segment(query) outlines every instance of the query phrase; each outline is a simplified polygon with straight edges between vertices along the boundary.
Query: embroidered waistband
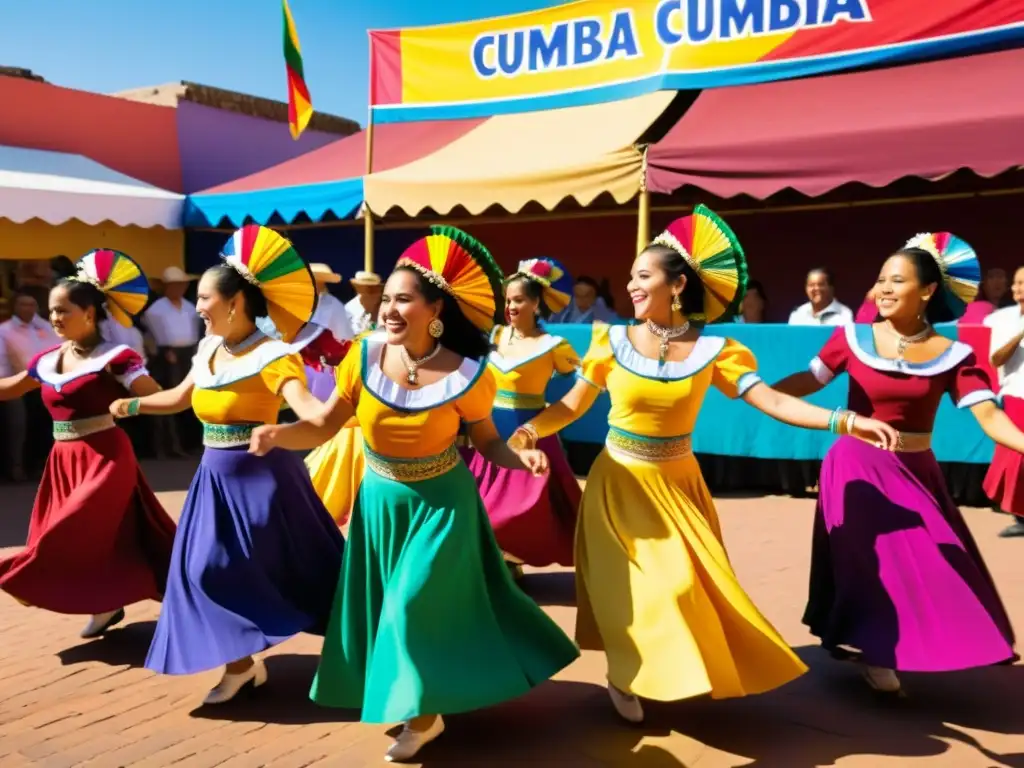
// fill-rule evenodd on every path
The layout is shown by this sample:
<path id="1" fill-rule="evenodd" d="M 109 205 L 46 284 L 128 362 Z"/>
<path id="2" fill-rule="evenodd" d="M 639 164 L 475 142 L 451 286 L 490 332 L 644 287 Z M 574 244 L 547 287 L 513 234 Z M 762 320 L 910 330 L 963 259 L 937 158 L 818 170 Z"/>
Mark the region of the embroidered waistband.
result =
<path id="1" fill-rule="evenodd" d="M 257 424 L 212 424 L 203 422 L 203 445 L 212 448 L 231 448 L 249 446 L 252 434 Z"/>
<path id="2" fill-rule="evenodd" d="M 543 410 L 546 406 L 545 398 L 543 394 L 527 394 L 504 390 L 498 390 L 495 396 L 493 407 L 506 410 Z"/>
<path id="3" fill-rule="evenodd" d="M 418 458 L 399 458 L 383 456 L 371 450 L 364 442 L 364 453 L 367 468 L 384 478 L 404 483 L 410 483 L 428 480 L 443 475 L 452 469 L 460 460 L 460 453 L 454 444 L 441 453 L 433 456 Z"/>
<path id="4" fill-rule="evenodd" d="M 114 428 L 115 422 L 113 416 L 106 414 L 99 416 L 69 421 L 53 421 L 53 437 L 55 441 L 70 441 L 82 439 L 91 435 Z"/>
<path id="5" fill-rule="evenodd" d="M 655 462 L 671 461 L 692 455 L 692 440 L 690 435 L 686 435 L 664 438 L 638 435 L 610 426 L 606 439 L 606 446 L 610 452 L 642 461 Z"/>

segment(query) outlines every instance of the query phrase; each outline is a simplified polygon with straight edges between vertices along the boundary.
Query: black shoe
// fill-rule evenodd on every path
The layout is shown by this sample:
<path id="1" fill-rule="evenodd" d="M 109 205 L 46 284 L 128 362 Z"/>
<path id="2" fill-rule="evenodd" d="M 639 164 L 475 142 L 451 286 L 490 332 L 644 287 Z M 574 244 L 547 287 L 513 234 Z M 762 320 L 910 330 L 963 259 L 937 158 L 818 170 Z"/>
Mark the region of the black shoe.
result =
<path id="1" fill-rule="evenodd" d="M 1017 520 L 1016 522 L 1004 529 L 999 533 L 999 537 L 1006 538 L 1019 537 L 1024 536 L 1024 522 Z"/>

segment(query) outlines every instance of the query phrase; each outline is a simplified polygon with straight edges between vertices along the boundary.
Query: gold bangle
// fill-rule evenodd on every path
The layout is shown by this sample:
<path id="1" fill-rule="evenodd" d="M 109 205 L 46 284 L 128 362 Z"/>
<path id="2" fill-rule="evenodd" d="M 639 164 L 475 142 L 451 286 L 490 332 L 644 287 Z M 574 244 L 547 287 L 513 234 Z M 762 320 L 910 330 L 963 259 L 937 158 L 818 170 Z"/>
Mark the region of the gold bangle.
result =
<path id="1" fill-rule="evenodd" d="M 522 432 L 525 436 L 525 447 L 528 449 L 534 449 L 539 439 L 539 436 L 536 429 L 532 424 L 527 423 L 518 427 L 514 432 Z"/>
<path id="2" fill-rule="evenodd" d="M 845 421 L 846 433 L 848 435 L 853 435 L 855 420 L 857 415 L 854 411 L 849 411 Z"/>

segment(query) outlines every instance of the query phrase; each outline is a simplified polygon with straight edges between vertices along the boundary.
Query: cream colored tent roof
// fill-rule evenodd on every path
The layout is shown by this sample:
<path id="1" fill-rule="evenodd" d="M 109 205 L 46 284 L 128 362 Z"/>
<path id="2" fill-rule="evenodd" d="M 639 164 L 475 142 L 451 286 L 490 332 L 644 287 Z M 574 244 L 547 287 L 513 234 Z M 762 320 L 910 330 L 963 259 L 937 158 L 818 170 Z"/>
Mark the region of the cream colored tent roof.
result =
<path id="1" fill-rule="evenodd" d="M 663 112 L 675 96 L 675 92 L 658 92 L 631 99 L 603 104 L 493 117 L 443 148 L 400 167 L 367 176 L 364 180 L 364 197 L 371 211 L 381 216 L 397 208 L 414 217 L 428 208 L 443 216 L 459 205 L 476 216 L 495 204 L 514 214 L 530 202 L 537 202 L 549 211 L 569 196 L 585 207 L 602 193 L 609 193 L 621 204 L 639 193 L 643 156 L 633 144 Z"/>

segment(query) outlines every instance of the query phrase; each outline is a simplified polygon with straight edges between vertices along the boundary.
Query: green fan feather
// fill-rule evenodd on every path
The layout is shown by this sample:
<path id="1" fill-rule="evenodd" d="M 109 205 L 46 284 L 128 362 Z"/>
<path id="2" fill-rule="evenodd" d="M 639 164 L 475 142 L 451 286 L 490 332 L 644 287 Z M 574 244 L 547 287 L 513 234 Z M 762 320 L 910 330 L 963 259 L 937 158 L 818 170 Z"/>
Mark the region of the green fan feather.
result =
<path id="1" fill-rule="evenodd" d="M 735 253 L 735 262 L 738 284 L 736 295 L 723 314 L 714 322 L 730 321 L 738 312 L 748 286 L 749 273 L 744 251 L 738 239 L 733 231 L 720 216 L 701 203 L 694 208 L 693 213 L 703 215 L 712 220 L 725 235 Z"/>
<path id="2" fill-rule="evenodd" d="M 487 248 L 479 241 L 467 233 L 455 227 L 434 225 L 430 229 L 430 234 L 448 237 L 469 253 L 484 271 L 495 297 L 495 310 L 493 320 L 496 324 L 502 322 L 504 316 L 503 293 L 503 284 L 504 276 L 502 271 Z"/>

